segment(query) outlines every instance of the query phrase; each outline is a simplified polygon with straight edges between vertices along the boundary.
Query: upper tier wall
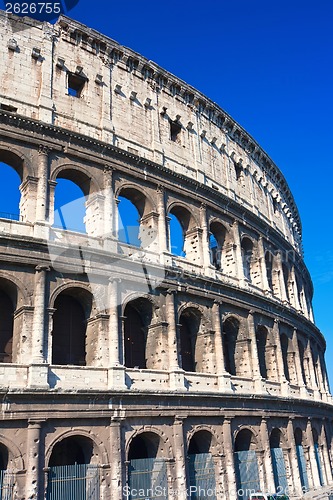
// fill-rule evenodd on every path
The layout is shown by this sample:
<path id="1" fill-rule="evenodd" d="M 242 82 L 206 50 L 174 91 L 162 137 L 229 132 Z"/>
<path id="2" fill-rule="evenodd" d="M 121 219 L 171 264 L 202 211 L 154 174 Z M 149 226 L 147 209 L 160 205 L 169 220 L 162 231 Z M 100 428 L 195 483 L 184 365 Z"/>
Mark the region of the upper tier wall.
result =
<path id="1" fill-rule="evenodd" d="M 5 109 L 89 136 L 112 144 L 155 162 L 216 189 L 253 212 L 283 235 L 297 251 L 301 253 L 301 225 L 296 205 L 282 174 L 256 142 L 226 113 L 196 90 L 150 61 L 110 39 L 64 16 L 53 26 L 46 23 L 42 25 L 30 19 L 23 20 L 0 12 L 0 36 L 5 42 L 0 49 L 0 57 L 3 62 L 0 68 L 0 108 Z M 78 96 L 69 95 L 68 80 L 72 75 L 71 85 L 79 87 Z"/>

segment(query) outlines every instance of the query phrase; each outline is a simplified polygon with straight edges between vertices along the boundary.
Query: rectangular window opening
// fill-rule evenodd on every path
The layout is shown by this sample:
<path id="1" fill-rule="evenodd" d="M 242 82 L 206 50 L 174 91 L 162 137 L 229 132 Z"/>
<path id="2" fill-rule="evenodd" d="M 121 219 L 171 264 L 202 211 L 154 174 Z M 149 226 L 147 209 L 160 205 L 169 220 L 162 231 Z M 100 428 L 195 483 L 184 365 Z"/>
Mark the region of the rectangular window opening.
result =
<path id="1" fill-rule="evenodd" d="M 71 73 L 68 73 L 68 95 L 79 98 L 81 95 L 86 82 L 85 78 L 79 75 Z"/>
<path id="2" fill-rule="evenodd" d="M 170 121 L 170 137 L 171 141 L 180 143 L 180 135 L 182 128 L 182 127 L 180 123 L 176 121 Z"/>

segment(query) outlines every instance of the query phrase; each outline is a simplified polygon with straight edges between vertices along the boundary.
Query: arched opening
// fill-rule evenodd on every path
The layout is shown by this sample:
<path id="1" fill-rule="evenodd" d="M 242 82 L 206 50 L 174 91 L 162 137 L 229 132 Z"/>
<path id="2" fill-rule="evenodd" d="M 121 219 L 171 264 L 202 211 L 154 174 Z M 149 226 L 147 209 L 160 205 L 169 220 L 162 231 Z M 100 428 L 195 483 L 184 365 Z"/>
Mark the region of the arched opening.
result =
<path id="1" fill-rule="evenodd" d="M 273 255 L 271 252 L 267 251 L 265 254 L 265 259 L 266 273 L 268 285 L 271 291 L 273 291 Z"/>
<path id="2" fill-rule="evenodd" d="M 7 469 L 8 465 L 8 456 L 9 456 L 7 447 L 1 443 L 0 444 L 0 471 L 3 471 Z"/>
<path id="3" fill-rule="evenodd" d="M 122 195 L 118 197 L 119 202 L 118 209 L 118 238 L 121 242 L 138 247 L 142 246 L 139 238 L 140 228 L 140 220 L 141 218 L 139 212 L 134 203 Z"/>
<path id="4" fill-rule="evenodd" d="M 90 294 L 82 290 L 71 289 L 59 294 L 55 301 L 54 307 L 52 339 L 52 364 L 86 366 L 86 349 L 87 321 L 90 317 L 92 306 L 92 299 Z"/>
<path id="5" fill-rule="evenodd" d="M 149 300 L 142 298 L 138 298 L 128 303 L 125 308 L 124 313 L 124 340 L 125 362 L 125 366 L 129 368 L 139 368 L 143 369 L 147 368 L 147 355 L 146 350 L 148 331 L 151 324 L 153 313 L 151 304 Z"/>
<path id="6" fill-rule="evenodd" d="M 318 474 L 321 487 L 325 484 L 324 479 L 322 463 L 321 456 L 321 451 L 319 443 L 319 438 L 317 430 L 314 428 L 312 428 L 313 441 L 314 445 L 314 451 L 316 463 L 318 471 Z"/>
<path id="7" fill-rule="evenodd" d="M 251 274 L 252 263 L 253 249 L 253 245 L 252 241 L 248 238 L 244 237 L 241 242 L 241 250 L 243 269 L 244 277 L 250 282 L 252 281 Z"/>
<path id="8" fill-rule="evenodd" d="M 271 432 L 270 437 L 270 447 L 272 462 L 273 471 L 275 486 L 276 491 L 286 492 L 288 487 L 287 475 L 286 471 L 284 455 L 282 447 L 282 433 L 278 428 L 274 428 Z"/>
<path id="9" fill-rule="evenodd" d="M 290 381 L 290 375 L 288 361 L 289 343 L 289 339 L 286 334 L 282 334 L 280 338 L 282 355 L 283 361 L 284 371 L 285 377 L 287 381 Z"/>
<path id="10" fill-rule="evenodd" d="M 185 257 L 186 255 L 184 250 L 185 238 L 184 230 L 182 225 L 177 216 L 170 212 L 169 217 L 169 249 L 172 254 L 178 256 Z"/>
<path id="11" fill-rule="evenodd" d="M 9 295 L 4 291 L 0 289 L 0 363 L 11 363 L 13 360 L 13 340 L 14 320 L 13 320 L 15 308 L 14 307 L 13 302 Z"/>
<path id="12" fill-rule="evenodd" d="M 225 320 L 223 324 L 223 348 L 224 354 L 225 370 L 230 374 L 235 376 L 237 375 L 236 356 L 236 347 L 238 338 L 239 330 L 239 322 L 236 318 L 230 317 Z"/>
<path id="13" fill-rule="evenodd" d="M 220 223 L 215 221 L 210 224 L 210 239 L 209 243 L 210 251 L 210 260 L 212 265 L 218 270 L 223 270 L 224 266 L 224 257 L 225 247 L 227 236 L 227 232 L 225 227 Z"/>
<path id="14" fill-rule="evenodd" d="M 300 428 L 296 428 L 294 432 L 294 439 L 295 439 L 297 459 L 300 477 L 301 485 L 304 492 L 308 491 L 309 489 L 308 475 L 307 474 L 306 460 L 303 447 L 303 433 Z"/>
<path id="15" fill-rule="evenodd" d="M 166 460 L 161 456 L 160 449 L 161 445 L 159 436 L 152 432 L 145 432 L 133 438 L 130 444 L 128 454 L 128 482 L 130 491 L 140 491 L 140 498 L 152 498 L 149 492 L 161 490 L 164 494 L 161 496 L 162 500 L 167 500 L 168 495 Z"/>
<path id="16" fill-rule="evenodd" d="M 190 372 L 200 371 L 199 361 L 196 357 L 196 350 L 197 336 L 199 331 L 201 319 L 200 315 L 195 311 L 193 309 L 189 308 L 182 313 L 179 320 L 179 331 L 180 365 L 183 370 Z"/>
<path id="17" fill-rule="evenodd" d="M 262 378 L 267 379 L 268 377 L 267 365 L 266 360 L 266 353 L 268 333 L 267 329 L 264 326 L 260 325 L 257 328 L 256 333 L 256 337 L 258 357 L 260 373 L 262 377 Z"/>
<path id="18" fill-rule="evenodd" d="M 283 279 L 287 300 L 290 301 L 289 286 L 289 270 L 288 266 L 284 263 L 282 263 Z"/>
<path id="19" fill-rule="evenodd" d="M 234 456 L 236 477 L 238 493 L 241 500 L 246 500 L 249 496 L 249 492 L 257 491 L 261 491 L 256 448 L 256 441 L 252 432 L 248 429 L 243 429 L 238 432 L 235 441 Z"/>
<path id="20" fill-rule="evenodd" d="M 21 178 L 16 169 L 9 164 L 1 162 L 1 151 L 0 154 L 0 218 L 20 221 L 20 209 L 21 191 L 20 193 Z"/>
<path id="21" fill-rule="evenodd" d="M 46 495 L 46 500 L 52 500 L 59 497 L 63 500 L 69 500 L 87 498 L 88 492 L 95 492 L 88 498 L 99 498 L 99 477 L 98 466 L 91 464 L 92 459 L 94 455 L 94 444 L 89 438 L 82 436 L 71 436 L 55 444 L 49 462 L 48 481 Z"/>
<path id="22" fill-rule="evenodd" d="M 84 233 L 86 232 L 86 198 L 84 190 L 73 180 L 70 172 L 64 171 L 59 174 L 57 180 L 57 184 L 55 188 L 54 199 L 54 227 Z M 85 181 L 85 187 L 87 187 Z"/>
<path id="23" fill-rule="evenodd" d="M 307 385 L 307 381 L 306 376 L 304 362 L 305 364 L 305 348 L 302 342 L 298 339 L 298 343 L 297 341 L 298 346 L 300 361 L 302 375 L 302 379 L 304 384 Z"/>
<path id="24" fill-rule="evenodd" d="M 198 498 L 198 492 L 203 491 L 209 491 L 214 492 L 216 485 L 214 463 L 211 451 L 212 441 L 212 437 L 211 433 L 205 430 L 201 430 L 194 434 L 191 439 L 189 444 L 188 451 L 189 481 L 190 483 L 191 499 L 195 499 Z M 216 496 L 213 494 L 208 497 L 216 500 Z"/>

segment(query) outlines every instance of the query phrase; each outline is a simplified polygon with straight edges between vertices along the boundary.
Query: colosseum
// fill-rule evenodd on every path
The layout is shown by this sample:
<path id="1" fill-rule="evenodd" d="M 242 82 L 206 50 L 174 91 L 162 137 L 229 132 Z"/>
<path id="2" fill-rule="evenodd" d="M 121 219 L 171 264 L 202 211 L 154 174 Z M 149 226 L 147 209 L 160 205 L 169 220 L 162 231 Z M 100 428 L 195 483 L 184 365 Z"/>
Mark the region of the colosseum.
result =
<path id="1" fill-rule="evenodd" d="M 175 499 L 248 500 L 251 491 L 287 493 L 290 498 L 330 498 L 332 492 L 333 402 L 325 369 L 325 339 L 314 323 L 311 305 L 313 286 L 302 256 L 302 228 L 295 201 L 280 170 L 255 140 L 218 105 L 150 60 L 64 15 L 53 25 L 0 13 L 0 171 L 2 184 L 6 168 L 14 169 L 19 177 L 20 201 L 16 214 L 0 213 L 0 362 L 2 408 L 0 434 L 0 498 L 8 500 L 130 500 Z M 58 202 L 62 185 L 75 185 L 83 195 L 85 213 L 81 230 L 59 223 L 63 216 Z"/>

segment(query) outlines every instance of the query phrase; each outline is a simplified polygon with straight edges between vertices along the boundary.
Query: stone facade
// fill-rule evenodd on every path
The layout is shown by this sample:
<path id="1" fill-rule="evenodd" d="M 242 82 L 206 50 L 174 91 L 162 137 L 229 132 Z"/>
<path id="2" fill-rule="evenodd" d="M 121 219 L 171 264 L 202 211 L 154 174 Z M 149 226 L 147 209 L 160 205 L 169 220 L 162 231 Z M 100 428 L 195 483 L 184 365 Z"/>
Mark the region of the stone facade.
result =
<path id="1" fill-rule="evenodd" d="M 64 16 L 53 26 L 0 14 L 0 161 L 14 168 L 21 178 L 19 220 L 4 216 L 0 221 L 0 310 L 9 325 L 2 328 L 0 377 L 2 404 L 0 435 L 1 468 L 10 471 L 15 499 L 37 499 L 54 498 L 50 492 L 54 468 L 77 463 L 98 466 L 98 492 L 89 499 L 120 500 L 125 497 L 125 486 L 133 486 L 133 468 L 143 459 L 165 466 L 166 498 L 186 499 L 186 488 L 201 485 L 194 473 L 193 456 L 213 463 L 208 483 L 216 488 L 216 499 L 231 499 L 247 484 L 237 464 L 243 452 L 247 461 L 252 451 L 257 465 L 256 489 L 273 492 L 283 483 L 292 498 L 314 497 L 332 485 L 333 409 L 324 359 L 325 341 L 312 319 L 312 281 L 302 259 L 301 225 L 297 208 L 282 173 L 251 136 L 215 104 L 192 87 L 136 53 Z M 85 230 L 79 233 L 54 226 L 55 195 L 58 178 L 71 180 L 81 188 L 86 200 Z M 121 239 L 118 213 L 122 198 L 132 202 L 139 214 L 139 246 Z M 169 219 L 175 217 L 182 227 L 184 256 L 172 251 Z M 275 450 L 281 450 L 284 478 L 276 472 Z"/>

